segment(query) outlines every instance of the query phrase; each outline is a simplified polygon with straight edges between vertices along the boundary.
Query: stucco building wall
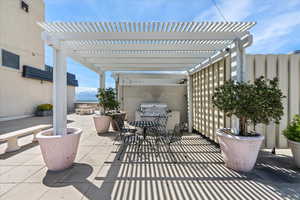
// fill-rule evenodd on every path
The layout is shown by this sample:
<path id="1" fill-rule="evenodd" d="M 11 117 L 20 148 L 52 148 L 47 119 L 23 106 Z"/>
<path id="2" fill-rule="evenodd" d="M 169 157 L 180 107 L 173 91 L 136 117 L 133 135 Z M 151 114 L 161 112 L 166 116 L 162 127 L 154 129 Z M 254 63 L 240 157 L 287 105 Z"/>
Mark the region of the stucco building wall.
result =
<path id="1" fill-rule="evenodd" d="M 135 120 L 135 112 L 140 104 L 144 102 L 157 102 L 166 103 L 171 111 L 180 111 L 180 122 L 187 122 L 187 95 L 186 97 L 187 91 L 186 86 L 120 86 L 119 94 L 121 97 L 121 109 L 125 110 L 127 113 L 128 120 Z"/>
<path id="2" fill-rule="evenodd" d="M 42 29 L 37 24 L 38 21 L 44 21 L 44 0 L 27 0 L 29 7 L 29 11 L 28 13 L 21 9 L 20 4 L 21 0 L 1 0 L 0 3 L 0 81 L 0 120 L 2 119 L 26 116 L 33 114 L 36 106 L 43 103 L 52 103 L 52 82 L 42 81 L 22 77 L 22 66 L 27 65 L 44 70 L 45 62 L 44 47 L 44 43 L 41 38 Z M 1 51 L 2 49 L 11 52 L 20 56 L 20 62 L 19 69 L 10 68 L 2 65 Z M 71 86 L 68 86 L 68 110 L 71 111 L 75 102 L 75 87 Z"/>
<path id="3" fill-rule="evenodd" d="M 187 122 L 187 86 L 185 83 L 186 76 L 181 74 L 161 74 L 139 73 L 117 73 L 113 75 L 116 81 L 116 87 L 118 95 L 118 100 L 120 103 L 120 108 L 127 112 L 127 116 L 130 121 L 135 120 L 135 112 L 140 104 L 144 102 L 155 102 L 166 103 L 171 111 L 180 111 L 180 122 Z"/>

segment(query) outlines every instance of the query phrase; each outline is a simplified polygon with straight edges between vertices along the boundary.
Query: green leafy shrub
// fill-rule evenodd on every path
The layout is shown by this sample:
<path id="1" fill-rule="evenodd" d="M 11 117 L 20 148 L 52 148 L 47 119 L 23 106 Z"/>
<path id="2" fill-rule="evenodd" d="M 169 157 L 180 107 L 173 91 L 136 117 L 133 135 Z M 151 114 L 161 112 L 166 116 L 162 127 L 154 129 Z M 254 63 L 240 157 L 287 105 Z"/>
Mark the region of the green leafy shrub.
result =
<path id="1" fill-rule="evenodd" d="M 287 128 L 283 131 L 284 136 L 290 140 L 293 141 L 300 142 L 300 117 L 299 115 L 295 115 L 292 121 L 288 124 Z"/>
<path id="2" fill-rule="evenodd" d="M 104 113 L 106 113 L 111 110 L 117 110 L 119 107 L 119 103 L 116 99 L 116 93 L 115 93 L 113 88 L 103 89 L 104 88 L 99 88 L 96 97 L 98 98 L 99 104 L 104 110 Z"/>
<path id="3" fill-rule="evenodd" d="M 53 108 L 54 107 L 50 104 L 42 104 L 37 106 L 37 111 L 51 111 Z"/>
<path id="4" fill-rule="evenodd" d="M 212 98 L 212 104 L 225 113 L 228 117 L 235 115 L 239 120 L 239 135 L 244 136 L 251 136 L 247 129 L 249 123 L 253 123 L 255 128 L 255 126 L 260 123 L 267 124 L 273 121 L 278 124 L 283 114 L 283 106 L 282 101 L 284 97 L 281 91 L 278 86 L 278 79 L 269 80 L 263 78 L 265 77 L 260 77 L 254 81 L 254 85 L 248 82 L 236 83 L 232 81 L 227 81 L 221 86 L 215 89 L 215 92 Z"/>

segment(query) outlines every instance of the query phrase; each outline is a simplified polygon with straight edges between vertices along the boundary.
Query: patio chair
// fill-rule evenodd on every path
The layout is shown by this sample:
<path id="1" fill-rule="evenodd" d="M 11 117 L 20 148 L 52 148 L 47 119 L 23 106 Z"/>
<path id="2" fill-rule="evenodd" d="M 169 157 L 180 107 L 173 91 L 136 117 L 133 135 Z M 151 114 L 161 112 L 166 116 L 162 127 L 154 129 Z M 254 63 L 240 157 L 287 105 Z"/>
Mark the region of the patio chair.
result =
<path id="1" fill-rule="evenodd" d="M 168 115 L 160 115 L 156 117 L 155 116 L 154 122 L 158 124 L 159 125 L 148 129 L 148 133 L 147 135 L 151 137 L 155 137 L 154 138 L 156 149 L 156 154 L 158 157 L 159 143 L 161 142 L 161 138 L 166 137 L 167 133 L 167 129 Z"/>
<path id="2" fill-rule="evenodd" d="M 119 137 L 122 142 L 120 149 L 121 147 L 121 149 L 118 156 L 118 160 L 120 160 L 121 157 L 124 152 L 125 148 L 126 150 L 127 145 L 132 143 L 135 142 L 136 136 L 136 129 L 126 128 L 125 125 L 124 120 L 120 119 L 122 118 L 117 118 L 116 121 L 116 125 L 119 130 L 119 135 L 116 137 Z M 134 140 L 131 139 L 134 138 Z"/>
<path id="3" fill-rule="evenodd" d="M 162 136 L 162 139 L 163 143 L 167 145 L 168 147 L 167 151 L 170 153 L 173 158 L 175 163 L 177 162 L 176 157 L 175 159 L 174 152 L 172 150 L 172 145 L 177 143 L 179 147 L 182 151 L 183 154 L 185 158 L 189 158 L 188 157 L 183 147 L 182 139 L 183 135 L 183 133 L 179 124 L 176 124 L 173 130 L 172 131 L 168 131 L 167 134 Z"/>

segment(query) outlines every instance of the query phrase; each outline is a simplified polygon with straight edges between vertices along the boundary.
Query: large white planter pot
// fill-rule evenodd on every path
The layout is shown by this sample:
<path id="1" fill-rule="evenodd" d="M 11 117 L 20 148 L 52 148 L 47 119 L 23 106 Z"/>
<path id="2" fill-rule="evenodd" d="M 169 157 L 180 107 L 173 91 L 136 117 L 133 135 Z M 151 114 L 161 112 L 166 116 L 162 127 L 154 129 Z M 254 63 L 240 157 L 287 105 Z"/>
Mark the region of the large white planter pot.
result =
<path id="1" fill-rule="evenodd" d="M 94 122 L 97 133 L 107 133 L 109 129 L 111 121 L 112 120 L 111 117 L 102 115 L 96 115 L 92 118 L 94 118 Z"/>
<path id="2" fill-rule="evenodd" d="M 259 150 L 263 140 L 264 140 L 264 136 L 246 137 L 227 134 L 222 131 L 220 128 L 217 132 L 218 139 L 221 149 L 222 154 L 225 164 L 225 166 L 234 170 L 239 171 L 247 172 L 252 170 L 256 162 Z"/>
<path id="3" fill-rule="evenodd" d="M 288 140 L 288 144 L 291 149 L 293 156 L 296 166 L 300 168 L 300 142 L 296 142 L 294 141 Z"/>
<path id="4" fill-rule="evenodd" d="M 53 129 L 51 129 L 38 133 L 36 137 L 40 145 L 40 146 L 44 161 L 48 169 L 52 171 L 56 171 L 65 169 L 71 166 L 75 159 L 81 134 L 82 134 L 82 130 L 78 128 L 67 128 L 67 135 L 53 135 Z"/>

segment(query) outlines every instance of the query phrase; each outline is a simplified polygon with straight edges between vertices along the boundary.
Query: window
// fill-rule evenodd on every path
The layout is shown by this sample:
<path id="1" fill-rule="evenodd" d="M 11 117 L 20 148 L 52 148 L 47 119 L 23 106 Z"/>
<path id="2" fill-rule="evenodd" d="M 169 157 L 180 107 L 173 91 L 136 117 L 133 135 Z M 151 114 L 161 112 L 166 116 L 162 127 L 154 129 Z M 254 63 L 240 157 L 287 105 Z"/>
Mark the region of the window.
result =
<path id="1" fill-rule="evenodd" d="M 2 50 L 2 65 L 8 67 L 16 69 L 19 69 L 20 62 L 20 58 L 19 55 L 17 55 L 13 53 L 7 51 L 3 49 Z"/>
<path id="2" fill-rule="evenodd" d="M 22 1 L 21 2 L 21 9 L 25 10 L 24 11 L 28 13 L 29 11 L 29 6 L 26 2 Z"/>

